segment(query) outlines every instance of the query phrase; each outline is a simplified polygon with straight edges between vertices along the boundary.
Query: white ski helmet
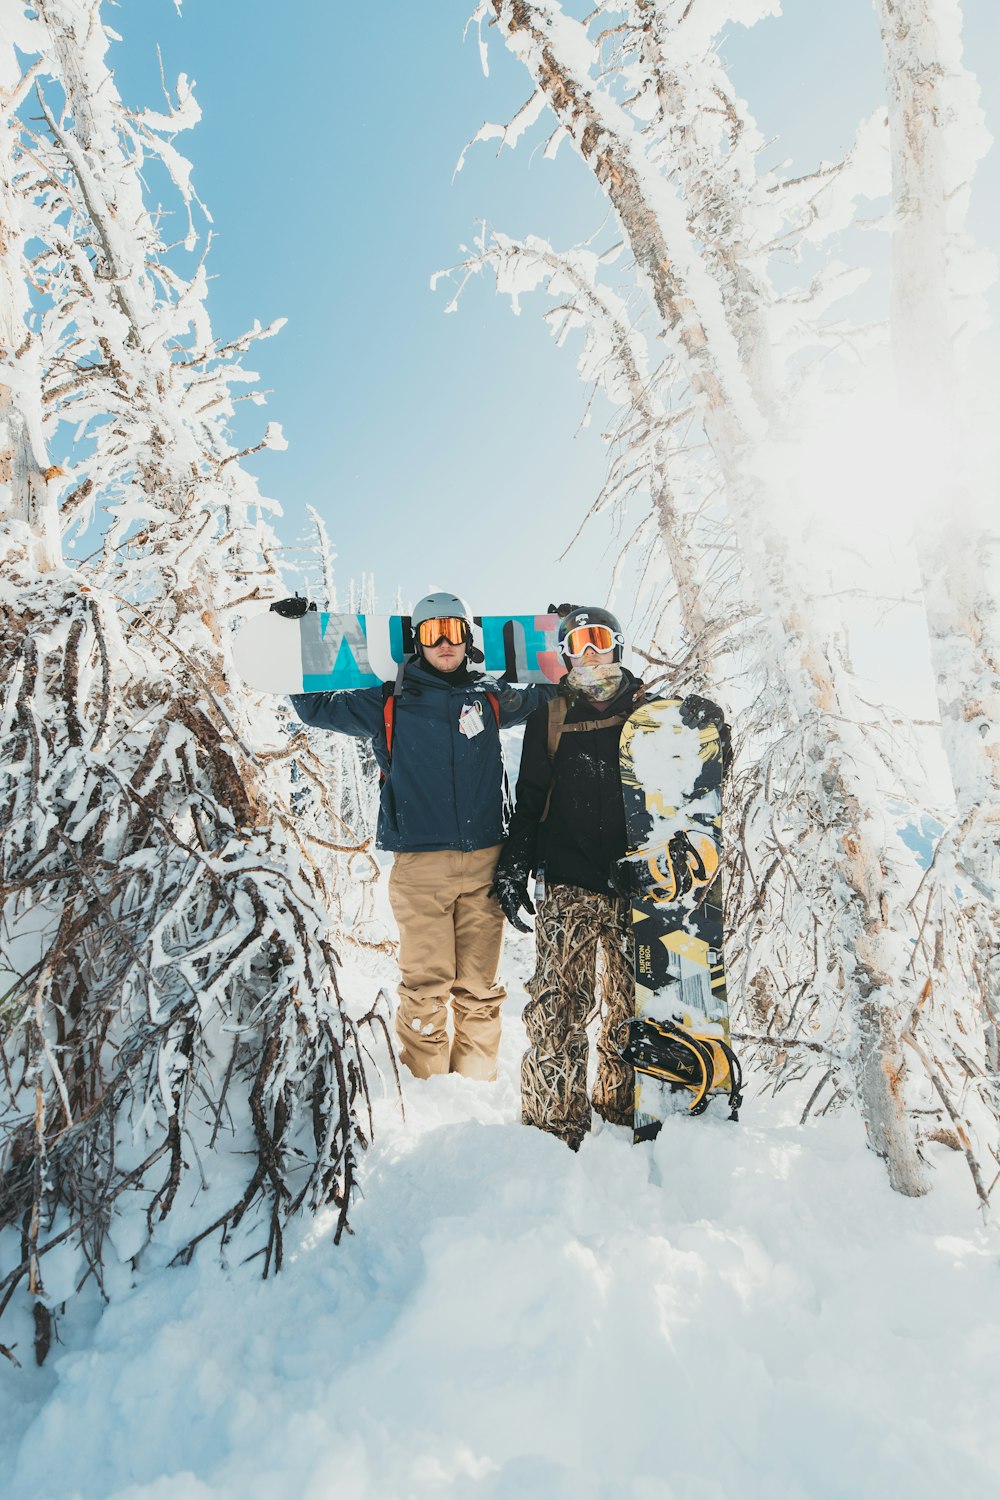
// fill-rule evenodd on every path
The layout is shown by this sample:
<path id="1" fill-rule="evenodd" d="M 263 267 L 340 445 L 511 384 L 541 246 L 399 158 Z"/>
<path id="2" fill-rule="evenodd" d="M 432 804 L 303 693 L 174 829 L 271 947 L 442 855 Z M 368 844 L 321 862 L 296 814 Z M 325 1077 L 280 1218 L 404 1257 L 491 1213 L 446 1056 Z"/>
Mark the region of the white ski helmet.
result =
<path id="1" fill-rule="evenodd" d="M 415 629 L 423 621 L 437 617 L 464 619 L 471 632 L 472 618 L 471 611 L 465 601 L 455 594 L 439 591 L 423 596 L 414 607 L 410 615 L 411 626 Z"/>
<path id="2" fill-rule="evenodd" d="M 422 622 L 436 617 L 461 619 L 465 625 L 467 657 L 472 664 L 480 664 L 483 660 L 483 654 L 475 644 L 473 632 L 473 618 L 468 604 L 457 595 L 444 591 L 439 591 L 426 595 L 420 599 L 411 611 L 410 622 L 414 637 L 414 648 L 418 656 L 422 657 L 423 653 L 417 638 L 417 629 Z"/>

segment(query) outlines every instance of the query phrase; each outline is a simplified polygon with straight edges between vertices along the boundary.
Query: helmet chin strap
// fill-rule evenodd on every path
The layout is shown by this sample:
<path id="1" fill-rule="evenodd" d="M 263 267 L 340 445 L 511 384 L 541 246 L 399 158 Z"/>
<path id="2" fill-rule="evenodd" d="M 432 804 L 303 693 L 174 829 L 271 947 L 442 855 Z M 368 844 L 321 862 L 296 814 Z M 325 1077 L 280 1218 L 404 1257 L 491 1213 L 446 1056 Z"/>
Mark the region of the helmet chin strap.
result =
<path id="1" fill-rule="evenodd" d="M 473 631 L 471 625 L 467 620 L 465 630 L 466 658 L 472 664 L 477 665 L 483 663 L 485 659 L 484 654 L 474 643 Z"/>

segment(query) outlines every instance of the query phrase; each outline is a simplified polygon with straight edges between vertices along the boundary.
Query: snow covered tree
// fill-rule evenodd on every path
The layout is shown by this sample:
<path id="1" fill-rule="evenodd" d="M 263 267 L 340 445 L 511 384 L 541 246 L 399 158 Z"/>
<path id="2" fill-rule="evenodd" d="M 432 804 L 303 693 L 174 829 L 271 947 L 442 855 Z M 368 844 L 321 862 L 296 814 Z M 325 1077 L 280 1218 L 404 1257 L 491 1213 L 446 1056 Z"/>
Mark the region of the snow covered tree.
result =
<path id="1" fill-rule="evenodd" d="M 965 224 L 975 166 L 989 148 L 976 81 L 962 63 L 962 12 L 955 0 L 875 0 L 884 54 L 893 175 L 891 344 L 906 421 L 905 435 L 931 485 L 923 496 L 915 534 L 945 751 L 955 790 L 954 824 L 943 835 L 937 858 L 937 889 L 947 894 L 957 879 L 964 887 L 973 917 L 963 970 L 980 991 L 994 1076 L 999 1073 L 998 1016 L 1000 1009 L 1000 560 L 995 523 L 995 445 L 984 446 L 979 433 L 991 430 L 994 382 L 974 363 L 972 341 L 987 321 L 981 295 L 996 275 L 995 259 L 972 241 Z"/>
<path id="2" fill-rule="evenodd" d="M 172 142 L 199 114 L 183 76 L 164 114 L 125 108 L 108 65 L 100 0 L 38 0 L 13 20 L 0 60 L 4 160 L 0 236 L 0 536 L 4 553 L 0 608 L 0 1311 L 33 1308 L 39 1359 L 52 1339 L 52 1314 L 80 1286 L 134 1264 L 155 1234 L 182 1260 L 210 1234 L 280 1267 L 286 1223 L 301 1208 L 334 1204 L 337 1240 L 347 1223 L 367 1091 L 357 1026 L 380 1019 L 349 1010 L 339 984 L 337 905 L 349 881 L 342 856 L 367 858 L 367 839 L 344 824 L 339 787 L 300 736 L 290 738 L 286 712 L 233 690 L 227 644 L 244 603 L 281 593 L 264 501 L 229 435 L 238 387 L 257 378 L 240 363 L 247 348 L 279 325 L 219 344 L 211 332 L 189 166 Z M 168 211 L 148 208 L 143 179 L 155 169 L 171 182 L 187 225 L 180 246 L 167 241 Z M 307 817 L 295 803 L 304 781 L 316 788 Z M 284 446 L 274 423 L 251 449 Z M 79 566 L 63 561 L 82 538 L 92 552 Z"/>
<path id="3" fill-rule="evenodd" d="M 678 0 L 605 0 L 578 21 L 554 0 L 481 0 L 473 20 L 490 24 L 531 76 L 532 96 L 506 127 L 487 125 L 476 136 L 512 145 L 546 112 L 555 122 L 544 155 L 571 145 L 602 187 L 614 217 L 587 245 L 562 253 L 534 236 L 518 242 L 486 229 L 455 274 L 463 278 L 489 267 L 513 299 L 541 285 L 556 303 L 547 314 L 559 338 L 582 331 L 579 371 L 611 406 L 609 478 L 597 506 L 645 497 L 649 511 L 631 536 L 646 569 L 656 630 L 650 655 L 680 688 L 713 680 L 739 703 L 740 768 L 730 806 L 730 826 L 739 828 L 730 881 L 734 936 L 730 961 L 756 1035 L 777 1051 L 783 1070 L 808 1075 L 811 1106 L 853 1092 L 895 1188 L 923 1192 L 925 1179 L 912 1111 L 939 1108 L 932 1065 L 908 1046 L 927 972 L 913 957 L 918 921 L 909 908 L 920 876 L 891 808 L 919 806 L 922 790 L 914 759 L 900 752 L 887 714 L 873 716 L 856 695 L 832 547 L 808 498 L 810 446 L 821 406 L 842 399 L 856 380 L 839 350 L 878 358 L 872 329 L 851 326 L 838 305 L 868 274 L 834 259 L 826 247 L 853 220 L 858 197 L 879 198 L 889 188 L 883 112 L 862 126 L 846 160 L 789 180 L 761 165 L 762 139 L 719 57 L 718 35 L 730 19 L 750 25 L 774 8 L 764 0 L 723 0 L 691 6 Z M 664 572 L 655 552 L 665 558 L 672 586 L 666 609 L 656 595 Z M 934 931 L 944 937 L 948 916 L 938 912 Z"/>

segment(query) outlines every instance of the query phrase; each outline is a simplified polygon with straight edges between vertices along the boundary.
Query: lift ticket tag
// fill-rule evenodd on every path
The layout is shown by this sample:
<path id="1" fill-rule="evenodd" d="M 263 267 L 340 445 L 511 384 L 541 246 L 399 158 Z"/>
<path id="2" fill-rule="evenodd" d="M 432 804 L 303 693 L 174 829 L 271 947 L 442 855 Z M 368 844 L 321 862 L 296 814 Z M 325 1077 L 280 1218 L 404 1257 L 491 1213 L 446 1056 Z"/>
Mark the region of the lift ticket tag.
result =
<path id="1" fill-rule="evenodd" d="M 484 731 L 482 704 L 477 701 L 473 703 L 465 703 L 462 708 L 459 721 L 459 729 L 466 737 L 471 738 Z"/>

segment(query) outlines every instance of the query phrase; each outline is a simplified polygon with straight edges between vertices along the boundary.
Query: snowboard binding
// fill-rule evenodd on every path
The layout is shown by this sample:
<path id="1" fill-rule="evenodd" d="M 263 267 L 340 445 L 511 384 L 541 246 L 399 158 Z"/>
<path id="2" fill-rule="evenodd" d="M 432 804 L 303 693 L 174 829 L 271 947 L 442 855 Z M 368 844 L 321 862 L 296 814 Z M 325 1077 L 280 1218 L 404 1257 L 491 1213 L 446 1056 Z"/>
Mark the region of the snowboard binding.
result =
<path id="1" fill-rule="evenodd" d="M 673 1022 L 633 1017 L 624 1022 L 617 1032 L 616 1041 L 620 1055 L 635 1071 L 691 1092 L 694 1096 L 687 1112 L 693 1116 L 706 1111 L 713 1091 L 728 1091 L 729 1119 L 737 1122 L 742 1101 L 742 1071 L 736 1055 L 721 1037 L 698 1035 Z"/>
<path id="2" fill-rule="evenodd" d="M 705 899 L 717 875 L 720 861 L 716 843 L 708 833 L 694 829 L 674 834 L 662 850 L 647 854 L 647 883 L 642 895 L 658 904 L 671 904 L 690 895 L 695 906 Z"/>

